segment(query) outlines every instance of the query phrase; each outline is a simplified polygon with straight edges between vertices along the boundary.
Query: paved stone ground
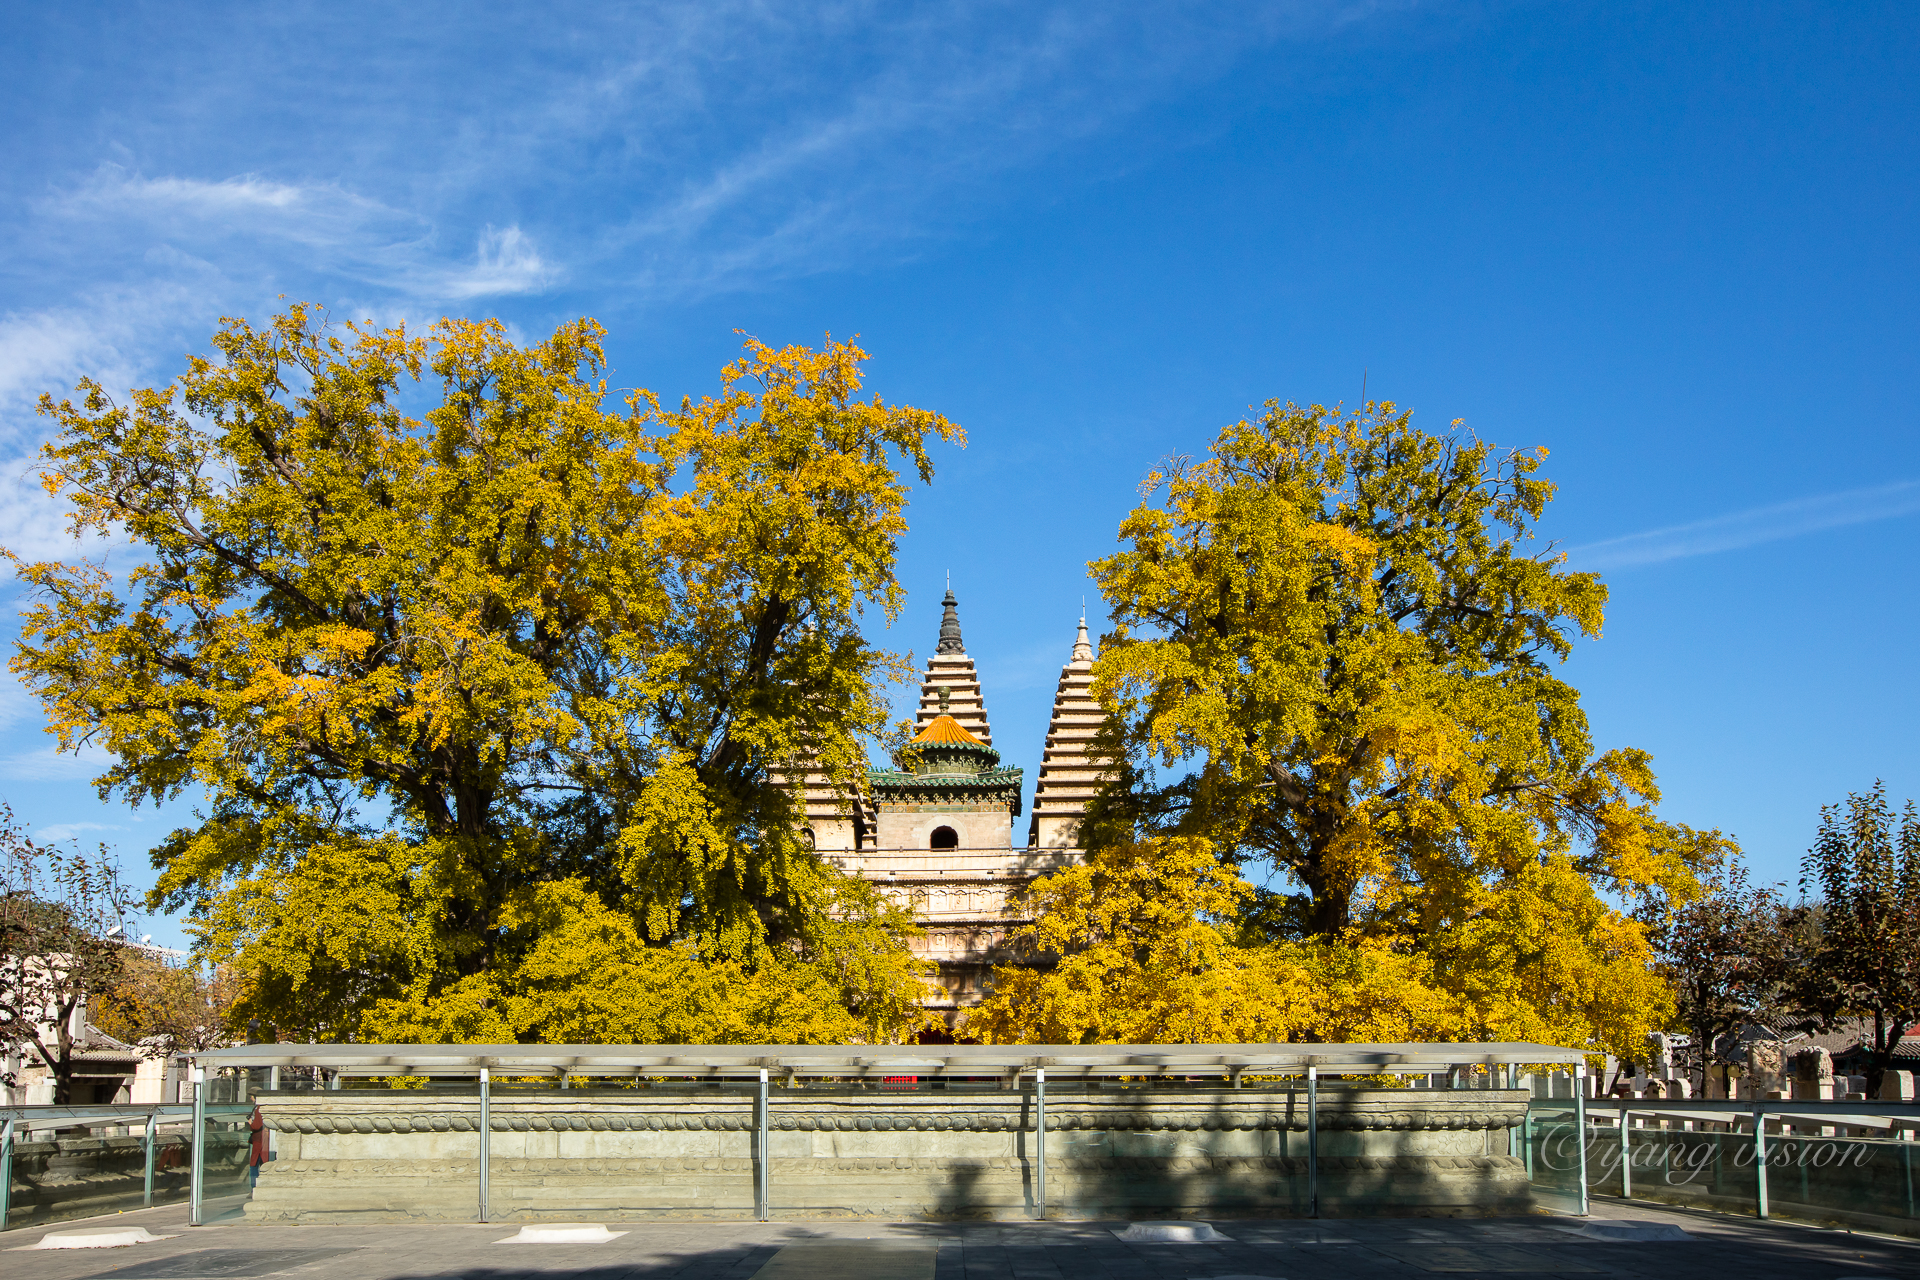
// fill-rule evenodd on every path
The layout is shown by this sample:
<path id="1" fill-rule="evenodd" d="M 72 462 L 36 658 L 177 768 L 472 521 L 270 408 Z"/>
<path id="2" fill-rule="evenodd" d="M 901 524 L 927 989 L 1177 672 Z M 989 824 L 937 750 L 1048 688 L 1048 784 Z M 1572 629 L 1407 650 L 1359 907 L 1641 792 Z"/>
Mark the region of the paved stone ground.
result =
<path id="1" fill-rule="evenodd" d="M 1130 1244 L 1114 1236 L 1120 1223 L 974 1224 L 866 1224 L 841 1220 L 781 1221 L 765 1224 L 689 1221 L 610 1224 L 627 1233 L 607 1243 L 541 1246 L 496 1244 L 518 1228 L 511 1225 L 256 1226 L 229 1219 L 191 1230 L 179 1205 L 8 1233 L 0 1238 L 0 1278 L 30 1280 L 472 1280 L 1038 1280 L 1359 1280 L 1425 1276 L 1535 1278 L 1657 1277 L 1661 1280 L 1867 1280 L 1871 1277 L 1920 1277 L 1920 1242 L 1596 1200 L 1592 1222 L 1632 1222 L 1681 1227 L 1686 1240 L 1606 1242 L 1575 1234 L 1583 1220 L 1560 1217 L 1455 1219 L 1221 1220 L 1214 1225 L 1230 1240 L 1207 1244 Z M 143 1226 L 155 1234 L 180 1233 L 162 1242 L 110 1250 L 22 1251 L 48 1231 L 103 1226 Z"/>

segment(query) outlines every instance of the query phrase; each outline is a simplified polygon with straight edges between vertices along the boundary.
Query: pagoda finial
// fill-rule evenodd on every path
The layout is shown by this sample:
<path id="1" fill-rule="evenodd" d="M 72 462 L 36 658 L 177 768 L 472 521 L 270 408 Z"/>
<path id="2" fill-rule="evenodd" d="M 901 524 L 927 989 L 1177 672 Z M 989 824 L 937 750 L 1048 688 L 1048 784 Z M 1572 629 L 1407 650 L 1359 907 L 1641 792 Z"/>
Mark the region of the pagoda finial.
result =
<path id="1" fill-rule="evenodd" d="M 957 602 L 949 584 L 943 603 L 943 613 L 936 653 L 940 655 L 965 653 L 957 612 Z"/>
<path id="2" fill-rule="evenodd" d="M 1079 622 L 1076 640 L 1072 652 L 1072 662 L 1091 662 L 1093 658 L 1093 651 L 1089 640 L 1083 604 L 1082 615 Z"/>

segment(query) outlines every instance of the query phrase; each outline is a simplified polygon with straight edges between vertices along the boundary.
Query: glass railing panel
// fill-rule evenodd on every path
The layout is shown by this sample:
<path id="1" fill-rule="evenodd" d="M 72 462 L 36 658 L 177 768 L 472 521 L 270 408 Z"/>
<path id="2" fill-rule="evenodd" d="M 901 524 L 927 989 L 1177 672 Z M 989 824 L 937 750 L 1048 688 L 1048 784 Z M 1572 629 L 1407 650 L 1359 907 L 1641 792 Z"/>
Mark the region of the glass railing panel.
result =
<path id="1" fill-rule="evenodd" d="M 1624 1149 L 1616 1115 L 1598 1119 L 1590 1143 L 1591 1166 L 1597 1175 L 1590 1185 L 1601 1194 L 1624 1195 L 1727 1212 L 1752 1214 L 1756 1208 L 1758 1187 L 1754 1141 L 1750 1126 L 1742 1128 L 1734 1120 L 1695 1123 L 1693 1130 L 1628 1125 Z"/>
<path id="2" fill-rule="evenodd" d="M 1896 1107 L 1883 1117 L 1869 1104 L 1837 1106 L 1826 1102 L 1816 1114 L 1769 1112 L 1765 1123 L 1767 1215 L 1920 1234 L 1920 1145 L 1909 1138 L 1920 1119 L 1912 1107 Z M 1618 1102 L 1599 1100 L 1587 1103 L 1586 1186 L 1589 1195 L 1614 1196 L 1749 1216 L 1761 1212 L 1759 1156 L 1750 1105 L 1669 1103 L 1664 1109 L 1628 1109 L 1624 1128 Z M 1521 1143 L 1535 1192 L 1543 1208 L 1576 1212 L 1579 1190 L 1572 1100 L 1535 1098 L 1530 1105 Z M 1847 1119 L 1881 1121 L 1875 1125 L 1845 1124 Z M 1767 1105 L 1787 1108 L 1795 1104 L 1776 1100 Z"/>
<path id="3" fill-rule="evenodd" d="M 1533 1099 L 1520 1131 L 1519 1154 L 1524 1160 L 1537 1199 L 1545 1208 L 1576 1214 L 1580 1207 L 1580 1136 L 1573 1099 Z"/>
<path id="4" fill-rule="evenodd" d="M 8 1230 L 185 1201 L 189 1198 L 193 1126 L 189 1107 L 169 1107 L 162 1116 L 145 1106 L 85 1107 L 84 1118 L 48 1123 L 27 1107 L 0 1113 L 15 1116 L 14 1137 L 9 1150 L 3 1225 Z M 208 1108 L 203 1193 L 207 1198 L 244 1196 L 249 1191 L 250 1104 L 230 1104 Z M 146 1131 L 150 1120 L 154 1126 L 151 1142 Z"/>

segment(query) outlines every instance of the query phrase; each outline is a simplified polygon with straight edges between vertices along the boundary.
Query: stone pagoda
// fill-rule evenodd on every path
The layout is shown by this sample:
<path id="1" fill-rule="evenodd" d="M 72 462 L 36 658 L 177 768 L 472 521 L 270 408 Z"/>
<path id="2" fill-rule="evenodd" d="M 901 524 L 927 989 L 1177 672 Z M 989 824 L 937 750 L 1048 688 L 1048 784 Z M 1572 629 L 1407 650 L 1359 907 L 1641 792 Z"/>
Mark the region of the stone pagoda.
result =
<path id="1" fill-rule="evenodd" d="M 1061 670 L 1025 847 L 1013 845 L 1014 820 L 1022 813 L 1022 770 L 1001 767 L 975 665 L 965 649 L 955 596 L 946 592 L 939 639 L 922 679 L 915 733 L 897 768 L 869 770 L 863 794 L 849 798 L 832 792 L 820 774 L 807 775 L 807 826 L 816 848 L 840 867 L 874 882 L 909 908 L 926 933 L 915 945 L 916 953 L 935 962 L 944 995 L 932 1003 L 956 1028 L 962 1011 L 982 998 L 993 963 L 1005 961 L 1001 941 L 1024 920 L 1008 913 L 1008 904 L 1033 878 L 1079 862 L 1079 818 L 1103 779 L 1093 745 L 1101 714 L 1090 693 L 1092 652 L 1083 618 L 1069 661 Z"/>

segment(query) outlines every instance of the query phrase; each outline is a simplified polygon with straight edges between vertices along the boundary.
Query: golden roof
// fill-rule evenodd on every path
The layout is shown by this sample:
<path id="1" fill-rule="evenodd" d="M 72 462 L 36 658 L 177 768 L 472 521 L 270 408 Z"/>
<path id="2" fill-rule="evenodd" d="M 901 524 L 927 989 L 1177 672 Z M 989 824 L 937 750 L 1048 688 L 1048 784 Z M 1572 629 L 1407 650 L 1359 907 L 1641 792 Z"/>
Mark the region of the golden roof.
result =
<path id="1" fill-rule="evenodd" d="M 942 714 L 937 716 L 917 735 L 910 741 L 914 744 L 968 744 L 980 747 L 986 745 L 962 726 L 950 715 Z"/>

